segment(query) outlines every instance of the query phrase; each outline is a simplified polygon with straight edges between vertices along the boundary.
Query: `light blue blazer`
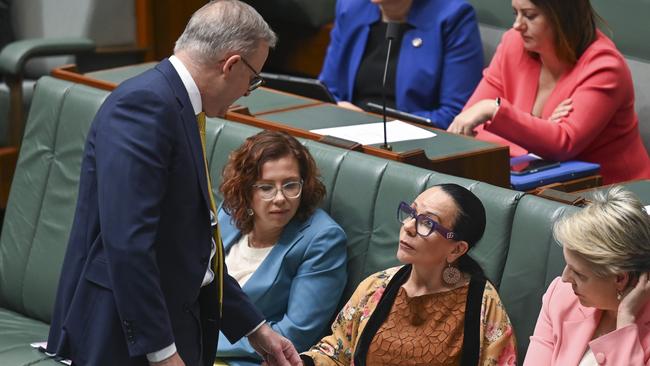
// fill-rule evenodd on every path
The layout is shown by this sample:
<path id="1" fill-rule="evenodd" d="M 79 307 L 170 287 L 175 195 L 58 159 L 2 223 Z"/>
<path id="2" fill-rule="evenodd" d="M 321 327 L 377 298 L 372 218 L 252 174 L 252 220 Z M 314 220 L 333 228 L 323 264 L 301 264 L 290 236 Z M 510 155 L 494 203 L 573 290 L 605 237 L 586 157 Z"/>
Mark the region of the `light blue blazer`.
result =
<path id="1" fill-rule="evenodd" d="M 401 43 L 396 73 L 395 100 L 397 109 L 432 119 L 434 125 L 441 128 L 447 128 L 453 119 L 461 110 L 482 78 L 483 60 L 482 45 L 474 9 L 464 0 L 414 0 L 408 15 L 407 22 L 414 27 L 406 32 Z M 380 8 L 368 0 L 337 0 L 336 5 L 336 17 L 323 67 L 319 78 L 339 101 L 351 101 L 357 72 L 366 47 L 371 25 L 380 20 Z"/>
<path id="2" fill-rule="evenodd" d="M 307 350 L 311 346 L 321 337 L 332 319 L 346 284 L 347 275 L 346 270 L 346 235 L 340 226 L 323 210 L 317 209 L 312 216 L 303 222 L 294 219 L 287 224 L 279 240 L 265 259 L 243 287 L 244 291 L 263 314 L 271 327 L 291 341 L 299 352 Z M 232 365 L 248 365 L 259 364 L 260 359 L 246 338 L 232 344 L 220 333 L 217 354 L 218 358 Z M 225 253 L 240 239 L 241 233 L 234 225 L 230 216 L 221 208 L 218 213 L 218 217 Z"/>

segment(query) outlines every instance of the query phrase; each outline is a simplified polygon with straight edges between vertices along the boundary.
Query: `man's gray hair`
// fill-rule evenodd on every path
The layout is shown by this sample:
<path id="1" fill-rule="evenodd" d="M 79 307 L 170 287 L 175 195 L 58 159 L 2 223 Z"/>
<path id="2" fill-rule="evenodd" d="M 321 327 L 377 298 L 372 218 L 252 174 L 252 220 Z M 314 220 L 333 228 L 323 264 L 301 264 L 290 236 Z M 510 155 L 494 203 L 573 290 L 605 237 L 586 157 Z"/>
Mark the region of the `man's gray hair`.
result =
<path id="1" fill-rule="evenodd" d="M 242 54 L 248 56 L 255 52 L 260 42 L 266 42 L 269 47 L 274 47 L 278 37 L 275 34 L 257 11 L 249 5 L 237 0 L 215 0 L 205 5 L 194 13 L 188 23 L 183 33 L 176 42 L 174 52 L 185 51 L 191 53 L 195 60 L 204 64 L 210 64 L 216 62 L 229 52 Z"/>

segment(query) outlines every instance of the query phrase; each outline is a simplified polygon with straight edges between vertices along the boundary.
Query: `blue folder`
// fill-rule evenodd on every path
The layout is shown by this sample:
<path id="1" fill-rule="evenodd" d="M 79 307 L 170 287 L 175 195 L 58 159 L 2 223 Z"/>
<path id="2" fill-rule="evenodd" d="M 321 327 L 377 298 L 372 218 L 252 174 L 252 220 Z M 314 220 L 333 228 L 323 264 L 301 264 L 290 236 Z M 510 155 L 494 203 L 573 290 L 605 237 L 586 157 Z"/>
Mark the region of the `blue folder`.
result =
<path id="1" fill-rule="evenodd" d="M 511 175 L 511 185 L 513 189 L 520 190 L 529 190 L 544 185 L 571 180 L 587 176 L 598 174 L 600 169 L 600 164 L 592 163 L 581 161 L 566 161 L 560 163 L 559 167 L 552 168 L 533 173 L 521 175 Z M 530 160 L 528 155 L 517 157 L 511 159 L 511 165 Z"/>

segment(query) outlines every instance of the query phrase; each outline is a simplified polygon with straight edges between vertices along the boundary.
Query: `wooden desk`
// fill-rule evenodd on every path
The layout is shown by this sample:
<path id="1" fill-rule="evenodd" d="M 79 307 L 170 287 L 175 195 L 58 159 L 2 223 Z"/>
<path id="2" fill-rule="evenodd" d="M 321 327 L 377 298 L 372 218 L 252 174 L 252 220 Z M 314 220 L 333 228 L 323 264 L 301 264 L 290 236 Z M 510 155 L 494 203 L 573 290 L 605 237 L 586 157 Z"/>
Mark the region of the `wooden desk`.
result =
<path id="1" fill-rule="evenodd" d="M 359 147 L 362 152 L 388 159 L 399 161 L 452 175 L 481 181 L 504 187 L 510 187 L 509 162 L 508 147 L 453 134 L 429 127 L 423 127 L 431 130 L 438 135 L 430 139 L 405 141 L 392 143 L 393 151 L 382 150 L 378 145 L 366 145 Z M 381 121 L 381 116 L 369 113 L 352 111 L 311 99 L 260 87 L 249 96 L 240 98 L 233 104 L 246 107 L 251 116 L 236 109 L 227 113 L 226 119 L 266 129 L 285 131 L 295 136 L 324 142 L 326 137 L 310 131 L 311 129 L 351 125 Z M 76 72 L 74 65 L 53 70 L 52 76 L 108 90 L 114 89 L 119 83 L 152 67 L 155 63 L 143 64 L 93 72 L 83 75 Z"/>
<path id="2" fill-rule="evenodd" d="M 544 190 L 549 189 L 554 189 L 559 191 L 568 193 L 575 192 L 597 188 L 601 186 L 602 182 L 602 175 L 593 175 L 590 176 L 574 179 L 567 181 L 554 183 L 538 187 L 529 191 L 529 193 L 537 194 Z"/>
<path id="3" fill-rule="evenodd" d="M 82 74 L 78 72 L 75 65 L 68 65 L 54 69 L 51 73 L 53 77 L 87 85 L 110 91 L 116 88 L 118 84 L 130 78 L 138 75 L 156 66 L 158 62 L 151 62 L 140 64 L 103 70 Z M 246 107 L 250 113 L 257 115 L 291 109 L 299 107 L 313 105 L 323 103 L 320 101 L 302 97 L 262 87 L 258 89 L 249 96 L 238 99 L 233 105 Z"/>
<path id="4" fill-rule="evenodd" d="M 392 142 L 393 151 L 382 150 L 379 144 L 361 146 L 361 152 L 414 165 L 448 174 L 482 181 L 504 187 L 509 187 L 509 159 L 507 147 L 493 144 L 454 134 L 433 128 L 420 126 L 434 132 L 437 136 L 429 139 Z M 348 110 L 332 104 L 320 103 L 279 111 L 265 113 L 252 116 L 232 111 L 225 115 L 227 119 L 256 126 L 261 128 L 284 131 L 299 137 L 322 141 L 324 136 L 310 131 L 317 128 L 336 127 L 377 122 L 382 120 L 381 116 L 375 114 Z"/>

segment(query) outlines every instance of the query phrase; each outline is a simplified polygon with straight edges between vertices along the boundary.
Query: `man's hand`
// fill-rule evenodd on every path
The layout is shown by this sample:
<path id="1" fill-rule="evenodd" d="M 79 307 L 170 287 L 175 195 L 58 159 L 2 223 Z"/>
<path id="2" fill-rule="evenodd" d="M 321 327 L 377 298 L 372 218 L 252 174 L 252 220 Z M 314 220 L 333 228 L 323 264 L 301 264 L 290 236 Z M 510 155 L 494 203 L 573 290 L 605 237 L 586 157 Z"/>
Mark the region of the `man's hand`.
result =
<path id="1" fill-rule="evenodd" d="M 185 366 L 185 364 L 181 358 L 178 353 L 174 353 L 174 354 L 166 359 L 163 360 L 158 362 L 150 362 L 149 365 L 152 366 Z"/>
<path id="2" fill-rule="evenodd" d="M 272 330 L 266 323 L 247 337 L 252 347 L 261 355 L 264 360 L 263 365 L 276 366 L 301 366 L 302 362 L 296 350 L 290 341 Z"/>

